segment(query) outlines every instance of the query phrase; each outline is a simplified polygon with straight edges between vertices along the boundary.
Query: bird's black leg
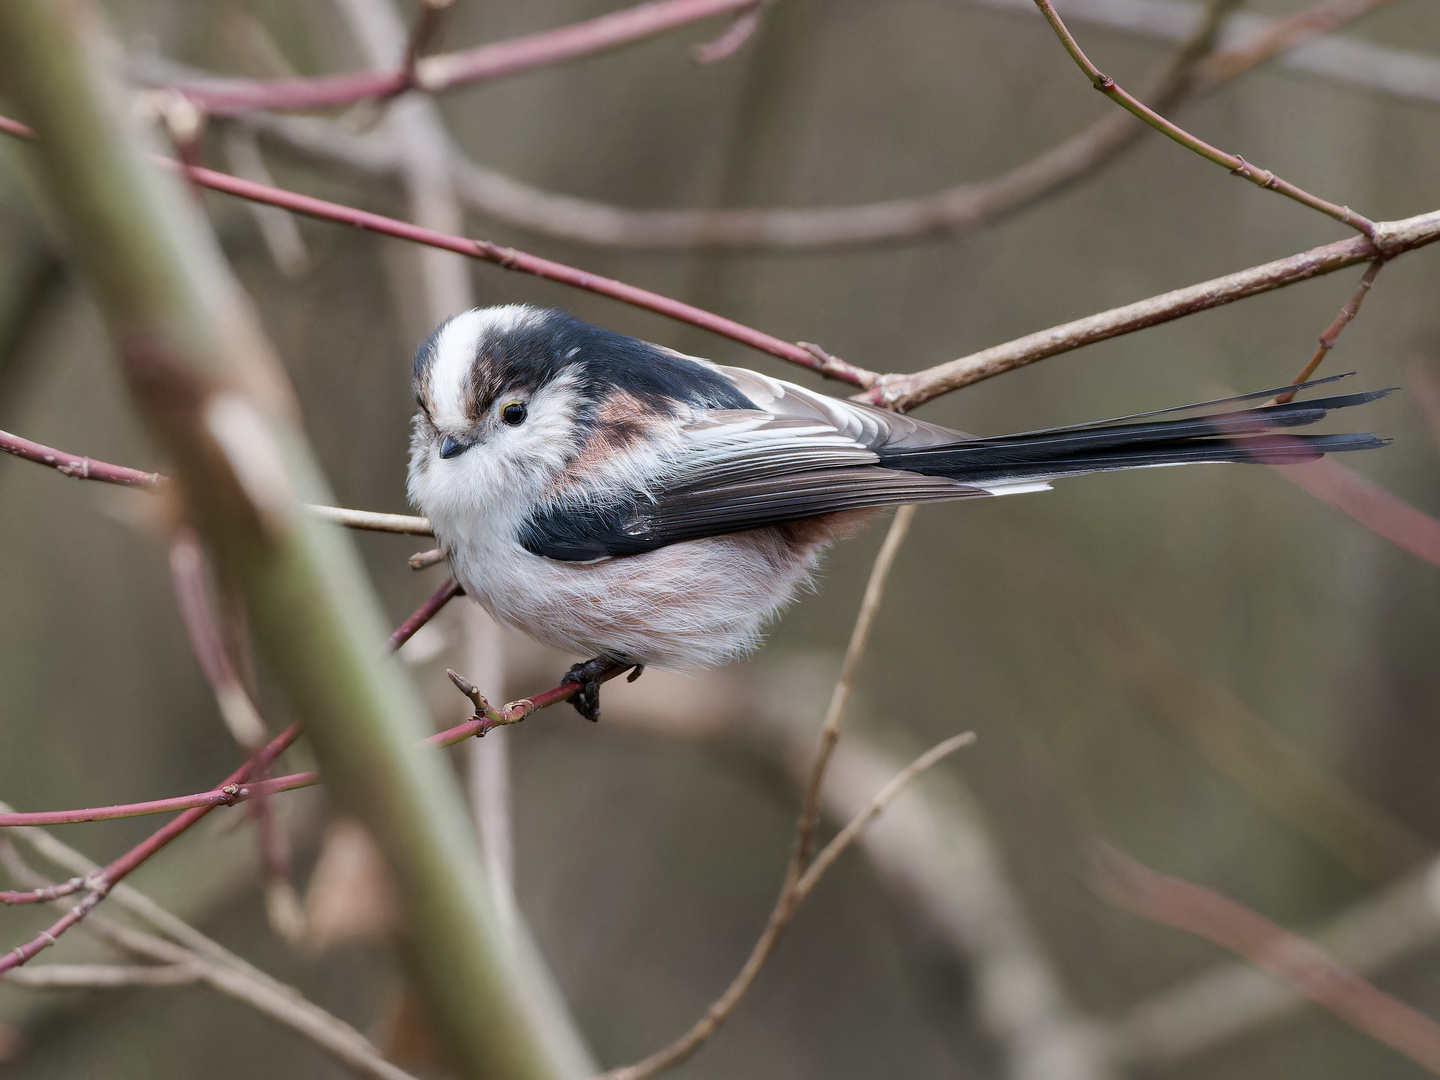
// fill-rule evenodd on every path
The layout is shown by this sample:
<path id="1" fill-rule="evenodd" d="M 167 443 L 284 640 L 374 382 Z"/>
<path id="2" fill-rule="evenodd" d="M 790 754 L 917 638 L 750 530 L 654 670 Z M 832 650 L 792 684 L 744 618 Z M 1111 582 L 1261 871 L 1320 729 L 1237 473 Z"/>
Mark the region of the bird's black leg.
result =
<path id="1" fill-rule="evenodd" d="M 596 723 L 599 718 L 599 690 L 602 676 L 612 672 L 616 673 L 628 666 L 635 667 L 629 680 L 633 682 L 643 670 L 644 665 L 629 665 L 625 661 L 607 656 L 600 656 L 574 665 L 566 672 L 562 681 L 580 683 L 581 688 L 570 701 L 582 717 Z"/>

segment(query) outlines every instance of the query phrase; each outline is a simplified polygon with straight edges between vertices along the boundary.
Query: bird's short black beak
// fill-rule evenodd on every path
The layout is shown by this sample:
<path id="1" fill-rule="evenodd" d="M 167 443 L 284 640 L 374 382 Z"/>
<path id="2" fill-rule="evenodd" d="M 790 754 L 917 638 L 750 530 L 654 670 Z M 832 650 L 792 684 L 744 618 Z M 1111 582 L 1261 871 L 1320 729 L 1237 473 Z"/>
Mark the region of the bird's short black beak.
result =
<path id="1" fill-rule="evenodd" d="M 471 447 L 474 443 L 463 442 L 452 436 L 446 435 L 442 441 L 440 448 L 440 456 L 444 459 L 449 459 L 459 455 Z"/>

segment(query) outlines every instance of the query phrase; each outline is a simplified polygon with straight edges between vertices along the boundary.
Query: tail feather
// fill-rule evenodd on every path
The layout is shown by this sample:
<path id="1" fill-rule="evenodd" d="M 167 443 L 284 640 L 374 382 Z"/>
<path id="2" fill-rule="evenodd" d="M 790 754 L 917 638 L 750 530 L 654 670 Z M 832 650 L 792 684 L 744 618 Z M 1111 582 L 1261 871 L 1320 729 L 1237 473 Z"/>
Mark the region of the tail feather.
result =
<path id="1" fill-rule="evenodd" d="M 1082 424 L 1017 433 L 1006 437 L 1015 438 L 1033 435 L 1041 435 L 1064 431 L 1075 431 L 1183 412 L 1190 412 L 1267 398 L 1273 398 L 1283 393 L 1293 394 L 1353 377 L 1356 372 L 1349 372 L 1303 382 L 1228 397 L 1087 422 Z"/>
<path id="2" fill-rule="evenodd" d="M 1371 434 L 1293 435 L 1282 431 L 1321 421 L 1331 411 L 1368 403 L 1390 394 L 1392 388 L 1168 420 L 1130 423 L 1139 417 L 999 437 L 968 440 L 950 445 L 910 448 L 883 453 L 880 465 L 977 484 L 1022 483 L 1086 473 L 1190 463 L 1219 462 L 1290 464 L 1316 459 L 1326 453 L 1377 448 L 1389 442 Z M 1270 395 L 1269 391 L 1165 412 L 1182 411 Z"/>

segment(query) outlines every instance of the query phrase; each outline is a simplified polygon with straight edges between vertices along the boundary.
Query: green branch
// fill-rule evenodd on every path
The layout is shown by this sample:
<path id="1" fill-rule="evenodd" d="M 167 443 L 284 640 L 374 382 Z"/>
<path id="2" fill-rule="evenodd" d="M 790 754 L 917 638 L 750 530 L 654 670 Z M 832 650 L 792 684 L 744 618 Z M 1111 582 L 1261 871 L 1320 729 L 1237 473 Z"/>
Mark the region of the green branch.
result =
<path id="1" fill-rule="evenodd" d="M 91 281 L 137 406 L 173 461 L 181 506 L 226 570 L 244 589 L 259 647 L 284 684 L 338 799 L 365 821 L 383 848 L 407 910 L 407 946 L 439 1033 L 467 1076 L 535 1080 L 565 1077 L 577 1068 L 579 1040 L 559 1008 L 549 1007 L 495 911 L 461 795 L 436 750 L 416 746 L 428 727 L 421 701 L 393 662 L 383 658 L 384 623 L 356 553 L 340 529 L 311 521 L 299 504 L 332 501 L 303 435 L 289 384 L 188 191 L 145 160 L 142 139 L 123 115 L 128 94 L 107 75 L 107 58 L 97 39 L 99 15 L 83 0 L 7 0 L 0 4 L 0 88 L 38 133 L 35 165 L 70 234 L 72 251 Z"/>

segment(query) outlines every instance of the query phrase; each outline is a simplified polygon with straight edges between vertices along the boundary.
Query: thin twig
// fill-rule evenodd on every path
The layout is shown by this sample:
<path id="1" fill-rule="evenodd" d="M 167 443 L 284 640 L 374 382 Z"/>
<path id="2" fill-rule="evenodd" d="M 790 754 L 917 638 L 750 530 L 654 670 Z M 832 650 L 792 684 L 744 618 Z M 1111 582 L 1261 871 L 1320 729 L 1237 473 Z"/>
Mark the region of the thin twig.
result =
<path id="1" fill-rule="evenodd" d="M 456 671 L 447 669 L 447 675 L 460 692 L 470 698 L 476 710 L 469 720 L 430 737 L 438 745 L 450 745 L 471 737 L 482 737 L 494 728 L 519 723 L 538 710 L 569 700 L 583 689 L 583 683 L 566 681 L 548 691 L 512 702 L 500 708 L 492 706 L 473 683 Z M 616 664 L 597 675 L 594 680 L 599 683 L 609 681 L 634 668 L 633 664 Z"/>
<path id="2" fill-rule="evenodd" d="M 897 511 L 874 563 L 822 727 L 781 889 L 765 928 L 740 973 L 690 1030 L 666 1047 L 637 1064 L 605 1074 L 609 1080 L 638 1080 L 670 1067 L 691 1055 L 731 1014 L 778 943 L 798 904 L 823 871 L 822 861 L 841 836 L 849 835 L 829 859 L 839 854 L 873 815 L 867 807 L 824 851 L 813 866 L 806 867 L 818 818 L 823 780 L 838 738 L 838 727 L 884 591 L 884 585 L 913 517 L 914 506 L 904 506 Z M 473 692 L 478 714 L 485 711 L 482 698 Z M 964 743 L 948 739 L 946 754 Z M 475 689 L 457 683 L 466 694 Z M 901 775 L 915 775 L 907 769 Z M 810 885 L 802 888 L 808 877 Z"/>
<path id="3" fill-rule="evenodd" d="M 432 43 L 439 31 L 444 12 L 452 6 L 454 0 L 421 0 L 416 18 L 405 44 L 401 68 L 403 87 L 407 89 L 418 86 L 420 82 L 417 66 L 421 53 Z"/>
<path id="4" fill-rule="evenodd" d="M 692 47 L 692 56 L 696 62 L 705 65 L 717 63 L 732 56 L 754 35 L 760 24 L 765 0 L 754 0 L 751 7 L 740 12 L 722 33 L 710 41 Z"/>
<path id="5" fill-rule="evenodd" d="M 407 560 L 409 567 L 413 570 L 423 570 L 445 561 L 448 556 L 448 552 L 444 548 L 439 547 L 415 553 Z"/>
<path id="6" fill-rule="evenodd" d="M 1440 240 L 1440 210 L 1410 218 L 1377 224 L 1377 242 L 1359 237 L 1324 245 L 1281 259 L 1046 329 L 910 375 L 886 375 L 859 398 L 905 411 L 945 393 L 1046 358 L 1306 280 L 1395 253 L 1411 250 Z"/>
<path id="7" fill-rule="evenodd" d="M 186 807 L 182 813 L 138 845 L 98 871 L 59 886 L 32 893 L 0 893 L 0 903 L 17 904 L 50 900 L 85 889 L 88 894 L 58 921 L 30 941 L 0 958 L 0 973 L 26 963 L 76 923 L 82 920 L 121 880 L 220 805 L 230 805 L 254 795 L 308 785 L 318 779 L 318 774 L 297 774 L 271 781 L 263 779 L 277 757 L 299 737 L 299 725 L 293 724 L 254 755 L 214 791 L 176 800 L 160 800 L 161 806 L 153 801 L 142 813 L 153 813 L 176 809 L 182 801 Z M 458 587 L 441 598 L 442 589 L 401 625 L 392 636 L 392 651 L 436 614 L 458 591 Z M 64 820 L 101 820 L 108 817 L 140 816 L 136 813 L 106 813 L 110 811 L 131 811 L 146 804 L 134 804 L 129 807 L 104 808 L 99 811 L 82 811 Z M 36 816 L 9 813 L 0 817 L 11 825 L 28 825 L 42 819 L 58 820 L 47 814 Z"/>
<path id="8" fill-rule="evenodd" d="M 161 473 L 143 471 L 77 455 L 38 443 L 4 431 L 0 431 L 0 451 L 30 461 L 50 467 L 72 478 L 154 490 L 164 489 L 170 479 Z M 428 518 L 310 504 L 306 508 L 318 517 L 350 528 L 425 536 L 433 535 Z"/>
<path id="9" fill-rule="evenodd" d="M 774 950 L 800 902 L 810 893 L 823 875 L 875 817 L 915 778 L 948 755 L 974 741 L 974 732 L 966 732 L 945 740 L 917 758 L 898 774 L 821 850 L 807 870 L 786 890 L 745 964 L 727 989 L 707 1010 L 703 1017 L 680 1039 L 638 1063 L 606 1072 L 603 1080 L 644 1080 L 684 1061 L 723 1024 L 739 1003 Z"/>
<path id="10" fill-rule="evenodd" d="M 1333 347 L 1339 335 L 1356 316 L 1365 297 L 1371 288 L 1384 261 L 1377 259 L 1371 263 L 1362 276 L 1353 295 L 1319 337 L 1316 349 L 1311 358 L 1291 382 L 1297 386 L 1309 380 Z M 1283 404 L 1293 400 L 1296 391 L 1291 390 L 1278 395 L 1274 399 L 1274 403 Z"/>
<path id="11" fill-rule="evenodd" d="M 266 726 L 224 648 L 211 605 L 205 578 L 203 549 L 193 531 L 183 526 L 172 537 L 169 562 L 177 603 L 193 652 L 214 695 L 222 717 L 232 736 L 248 753 L 256 752 L 267 739 Z"/>
<path id="12" fill-rule="evenodd" d="M 10 970 L 2 978 L 8 984 L 37 989 L 110 989 L 141 986 L 150 987 L 163 987 L 192 984 L 205 979 L 202 967 L 188 964 L 145 965 L 78 964 L 50 964 Z"/>
<path id="13" fill-rule="evenodd" d="M 1146 130 L 1121 112 L 1111 112 L 1044 152 L 987 180 L 956 185 L 923 195 L 852 205 L 810 207 L 641 210 L 546 191 L 469 160 L 458 148 L 452 148 L 453 184 L 474 211 L 539 234 L 596 245 L 645 249 L 762 248 L 801 249 L 892 242 L 942 233 L 958 234 L 997 222 L 1101 167 Z M 1209 90 L 1303 40 L 1356 17 L 1388 0 L 1326 0 L 1282 20 L 1239 19 L 1257 28 L 1237 44 L 1200 56 L 1189 43 L 1138 96 L 1162 112 L 1195 93 Z M 404 157 L 383 148 L 375 138 L 359 138 L 314 118 L 263 115 L 252 118 L 258 128 L 304 154 L 373 174 L 395 173 Z M 1207 13 L 1217 10 L 1209 4 L 1187 36 L 1190 43 L 1205 40 Z M 1026 13 L 1039 16 L 1029 0 L 1016 0 Z"/>
<path id="14" fill-rule="evenodd" d="M 755 0 L 656 0 L 571 25 L 460 51 L 413 60 L 413 67 L 264 81 L 232 79 L 185 80 L 170 84 L 203 109 L 214 115 L 236 115 L 257 111 L 307 111 L 388 97 L 412 87 L 431 93 L 496 79 L 606 51 L 700 21 L 744 9 Z"/>
<path id="15" fill-rule="evenodd" d="M 305 998 L 299 991 L 277 980 L 199 932 L 130 886 L 120 885 L 113 890 L 111 900 L 172 940 L 112 922 L 96 914 L 84 926 L 101 941 L 163 967 L 113 968 L 108 965 L 59 965 L 13 969 L 2 978 L 24 985 L 55 986 L 68 979 L 71 985 L 109 986 L 132 985 L 174 985 L 165 981 L 172 974 L 177 982 L 202 981 L 311 1039 L 316 1045 L 359 1072 L 383 1080 L 415 1080 L 411 1075 L 390 1063 L 362 1033 Z M 87 875 L 97 870 L 93 862 L 40 829 L 24 829 L 18 833 L 44 857 L 68 869 Z M 39 885 L 38 875 L 22 864 L 19 868 L 30 884 Z M 133 981 L 121 982 L 117 972 L 135 972 Z M 195 980 L 179 980 L 181 971 L 196 973 Z M 95 978 L 87 984 L 80 981 L 87 972 Z"/>
<path id="16" fill-rule="evenodd" d="M 1090 874 L 1093 889 L 1106 901 L 1156 922 L 1189 932 L 1242 956 L 1357 1029 L 1403 1055 L 1433 1074 L 1440 1075 L 1440 1023 L 1384 992 L 1344 966 L 1311 941 L 1286 930 L 1243 905 L 1199 885 L 1153 871 L 1112 848 L 1098 845 Z"/>
<path id="17" fill-rule="evenodd" d="M 837 359 L 821 360 L 809 349 L 669 298 L 487 242 L 446 235 L 383 216 L 244 181 L 210 170 L 189 170 L 201 185 L 330 220 L 463 254 L 602 294 L 703 328 L 842 381 L 868 388 L 861 399 L 898 409 L 911 408 L 938 395 L 1028 363 L 1103 340 L 1381 257 L 1388 259 L 1440 239 L 1440 211 L 1375 225 L 1375 241 L 1362 237 L 1339 242 L 1037 333 L 918 373 L 881 375 Z M 0 118 L 1 133 L 15 125 Z M 17 126 L 29 138 L 29 128 Z"/>
<path id="18" fill-rule="evenodd" d="M 306 504 L 306 508 L 317 517 L 354 529 L 422 536 L 433 536 L 429 519 L 422 517 L 361 510 L 312 504 Z"/>
<path id="19" fill-rule="evenodd" d="M 31 940 L 0 957 L 0 973 L 22 965 L 46 948 L 55 944 L 58 938 L 86 916 L 116 884 L 208 814 L 215 806 L 203 805 L 186 810 L 142 842 L 82 881 L 87 894 L 58 920 Z M 273 760 L 299 736 L 298 726 L 293 724 L 227 778 L 223 786 L 244 783 L 253 776 L 263 774 Z"/>
<path id="20" fill-rule="evenodd" d="M 1034 0 L 1071 57 L 1096 88 L 1129 112 L 1173 140 L 1205 158 L 1228 169 L 1234 174 L 1263 188 L 1276 192 L 1328 215 L 1354 228 L 1373 241 L 1376 237 L 1375 223 L 1345 207 L 1320 198 L 1277 176 L 1271 171 L 1253 166 L 1242 157 L 1222 151 L 1180 128 L 1124 90 L 1109 76 L 1101 72 L 1087 57 L 1061 20 L 1051 0 Z"/>
<path id="21" fill-rule="evenodd" d="M 157 473 L 138 470 L 68 453 L 0 430 L 0 451 L 50 467 L 63 474 L 77 479 L 92 480 L 124 486 L 158 489 L 168 482 L 167 478 Z"/>
<path id="22" fill-rule="evenodd" d="M 1440 521 L 1408 503 L 1356 472 L 1330 459 L 1323 459 L 1288 468 L 1275 469 L 1278 474 L 1310 495 L 1346 515 L 1368 530 L 1432 565 L 1440 566 Z"/>
<path id="23" fill-rule="evenodd" d="M 304 772 L 260 780 L 228 783 L 206 792 L 164 799 L 94 808 L 53 811 L 0 813 L 0 828 L 84 823 L 146 816 L 201 807 L 233 806 L 262 795 L 271 795 L 308 786 L 319 781 L 319 772 L 312 770 Z M 37 902 L 53 899 L 54 895 L 0 893 L 0 903 Z M 85 885 L 81 878 L 73 882 L 60 887 L 72 892 Z"/>
<path id="24" fill-rule="evenodd" d="M 1306 999 L 1289 983 L 1273 979 L 1246 962 L 1225 961 L 1135 1005 L 1108 1026 L 1107 1040 L 1118 1058 L 1147 1070 L 1170 1069 L 1184 1060 L 1255 1032 L 1300 1010 Z M 1440 862 L 1434 861 L 1344 911 L 1311 936 L 1343 964 L 1361 973 L 1372 973 L 1401 962 L 1434 945 L 1440 936 Z"/>
<path id="25" fill-rule="evenodd" d="M 306 787 L 320 782 L 320 772 L 312 770 L 259 780 L 227 783 L 209 791 L 163 799 L 101 807 L 54 811 L 0 812 L 0 829 L 81 823 L 137 817 L 189 809 L 236 805 L 257 798 Z M 540 710 L 570 700 L 583 686 L 569 681 L 496 710 L 465 677 L 450 671 L 452 681 L 476 703 L 477 713 L 471 719 L 427 737 L 423 742 L 436 747 L 449 747 L 470 738 L 480 737 L 497 726 L 517 723 Z M 0 892 L 0 903 L 17 904 L 47 901 L 88 887 L 83 877 L 57 886 L 48 886 L 40 892 Z M 629 665 L 619 665 L 597 676 L 602 683 L 629 671 Z M 433 596 L 412 619 L 427 610 L 432 617 L 438 607 L 432 607 Z"/>
<path id="26" fill-rule="evenodd" d="M 452 599 L 463 594 L 463 589 L 453 578 L 448 580 L 391 634 L 388 642 L 390 650 L 397 650 L 408 640 Z"/>
<path id="27" fill-rule="evenodd" d="M 1282 67 L 1338 83 L 1428 103 L 1440 101 L 1440 61 L 1424 53 L 1388 48 L 1357 37 L 1335 35 L 1331 31 L 1394 0 L 1322 0 L 1314 5 L 1278 19 L 1251 14 L 1237 14 L 1226 22 L 1226 37 L 1240 40 L 1205 62 L 1198 73 L 1202 88 L 1228 76 L 1231 63 L 1249 64 L 1275 56 Z M 1199 17 L 1200 4 L 1176 0 L 1071 0 L 1062 6 L 1071 23 L 1083 22 L 1133 35 L 1183 41 Z M 969 0 L 975 5 L 1041 19 L 1032 0 Z"/>
<path id="28" fill-rule="evenodd" d="M 913 521 L 916 506 L 907 504 L 897 510 L 873 565 L 837 680 L 834 685 L 819 736 L 819 744 L 802 805 L 792 865 L 797 876 L 804 868 L 809 856 L 815 828 L 818 822 L 824 776 L 839 736 L 839 725 L 852 692 L 855 678 L 883 597 L 885 585 L 899 550 Z"/>
<path id="29" fill-rule="evenodd" d="M 552 280 L 601 295 L 699 327 L 825 375 L 868 389 L 879 376 L 835 357 L 823 360 L 806 348 L 697 307 L 631 285 L 484 240 L 473 240 L 196 166 L 188 166 L 169 158 L 155 157 L 156 164 L 181 170 L 192 183 L 241 198 L 275 206 L 303 215 L 386 235 L 490 262 L 510 270 Z M 24 125 L 0 116 L 0 132 L 33 141 L 35 133 Z"/>

